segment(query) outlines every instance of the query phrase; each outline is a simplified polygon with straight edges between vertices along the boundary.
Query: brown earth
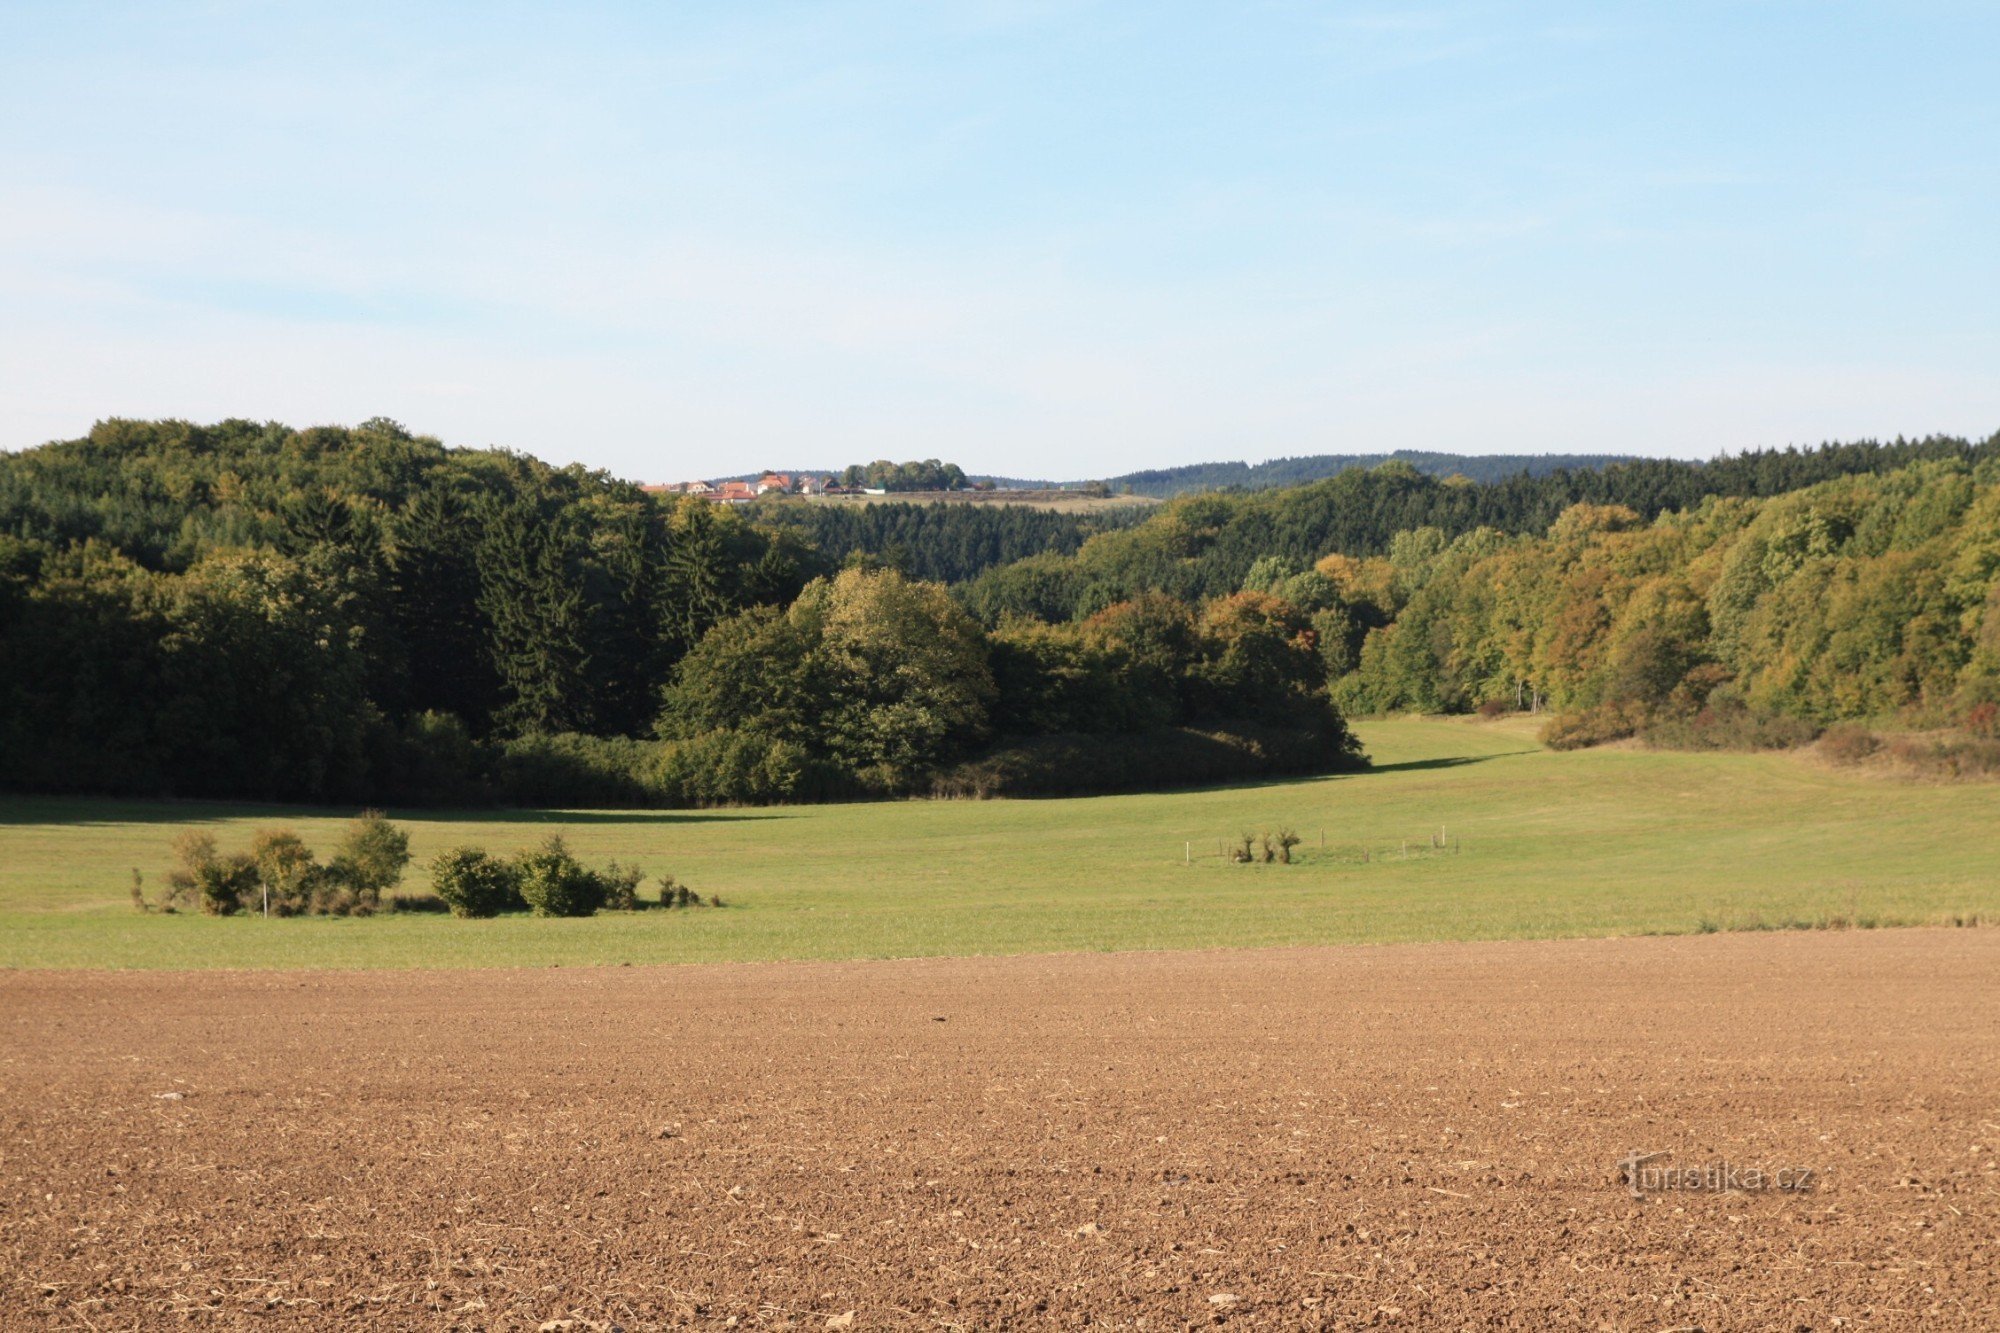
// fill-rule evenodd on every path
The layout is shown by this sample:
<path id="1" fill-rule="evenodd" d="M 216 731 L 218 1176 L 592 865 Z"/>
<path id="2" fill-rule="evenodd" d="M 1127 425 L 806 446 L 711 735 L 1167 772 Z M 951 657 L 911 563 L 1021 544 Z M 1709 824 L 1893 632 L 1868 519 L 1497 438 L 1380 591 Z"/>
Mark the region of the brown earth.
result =
<path id="1" fill-rule="evenodd" d="M 2000 1328 L 2000 931 L 1964 929 L 1212 953 L 466 973 L 0 974 L 0 1327 L 542 1328 L 803 1327 L 1183 1326 L 1666 1329 Z M 1815 1170 L 1813 1189 L 1630 1193 L 1616 1163 L 1632 1151 L 1671 1153 L 1647 1165 Z"/>

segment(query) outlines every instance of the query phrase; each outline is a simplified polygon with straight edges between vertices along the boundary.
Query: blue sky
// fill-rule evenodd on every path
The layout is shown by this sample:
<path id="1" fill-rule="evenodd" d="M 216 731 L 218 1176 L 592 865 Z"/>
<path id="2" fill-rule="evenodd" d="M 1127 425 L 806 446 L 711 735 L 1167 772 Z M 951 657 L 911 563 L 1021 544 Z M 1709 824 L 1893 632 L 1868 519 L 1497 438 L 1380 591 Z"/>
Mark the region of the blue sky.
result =
<path id="1" fill-rule="evenodd" d="M 941 456 L 978 471 L 1067 478 L 1209 459 L 1416 448 L 1471 452 L 1618 451 L 1688 456 L 1833 438 L 2000 430 L 2000 8 L 1988 3 L 1298 4 L 951 3 L 451 5 L 8 2 L 0 8 L 0 448 L 78 434 L 105 415 L 274 418 L 301 425 L 388 415 L 457 444 L 497 444 L 651 479 L 878 458 Z"/>

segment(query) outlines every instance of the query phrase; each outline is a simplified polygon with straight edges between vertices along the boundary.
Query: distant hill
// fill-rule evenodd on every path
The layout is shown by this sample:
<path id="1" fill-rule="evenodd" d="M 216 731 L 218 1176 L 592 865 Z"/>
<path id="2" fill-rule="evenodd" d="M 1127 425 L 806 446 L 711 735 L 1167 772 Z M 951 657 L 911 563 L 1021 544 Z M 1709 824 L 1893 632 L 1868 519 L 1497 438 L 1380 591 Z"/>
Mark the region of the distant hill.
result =
<path id="1" fill-rule="evenodd" d="M 1139 471 L 1108 479 L 1110 490 L 1164 498 L 1190 492 L 1229 489 L 1262 489 L 1309 483 L 1357 468 L 1371 468 L 1390 461 L 1403 461 L 1423 474 L 1440 477 L 1458 474 L 1476 482 L 1496 481 L 1520 475 L 1542 476 L 1561 470 L 1592 470 L 1631 460 L 1631 456 L 1610 454 L 1470 455 L 1403 450 L 1390 453 L 1310 456 L 1271 459 L 1261 463 L 1221 462 Z"/>
<path id="2" fill-rule="evenodd" d="M 1456 473 L 1478 483 L 1502 480 L 1523 474 L 1538 477 L 1558 471 L 1594 470 L 1616 463 L 1633 461 L 1634 456 L 1609 454 L 1467 455 L 1401 449 L 1390 453 L 1321 455 L 1277 458 L 1254 464 L 1239 461 L 1206 463 L 1138 471 L 1103 479 L 1054 480 L 968 473 L 969 482 L 990 482 L 1001 488 L 1031 490 L 1077 489 L 1102 484 L 1112 492 L 1168 499 L 1184 493 L 1230 489 L 1255 490 L 1301 484 L 1324 479 L 1355 468 L 1371 468 L 1390 461 L 1404 461 L 1421 473 L 1442 478 Z M 840 475 L 841 468 L 788 469 L 795 475 Z M 756 480 L 759 472 L 712 480 Z"/>

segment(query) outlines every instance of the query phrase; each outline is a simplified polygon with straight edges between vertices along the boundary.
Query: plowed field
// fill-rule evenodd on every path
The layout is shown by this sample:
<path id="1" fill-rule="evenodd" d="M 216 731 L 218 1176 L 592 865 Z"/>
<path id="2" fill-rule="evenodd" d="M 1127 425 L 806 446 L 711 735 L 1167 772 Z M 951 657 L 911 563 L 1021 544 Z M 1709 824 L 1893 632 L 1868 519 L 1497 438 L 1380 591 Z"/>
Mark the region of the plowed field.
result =
<path id="1" fill-rule="evenodd" d="M 0 990 L 0 1327 L 149 1328 L 552 1328 L 1135 1326 L 1707 1329 L 1994 1328 L 2000 1319 L 2000 930 L 1956 929 L 876 962 L 394 973 L 6 973 Z M 1657 1152 L 1639 1171 L 1639 1198 L 1619 1162 Z"/>

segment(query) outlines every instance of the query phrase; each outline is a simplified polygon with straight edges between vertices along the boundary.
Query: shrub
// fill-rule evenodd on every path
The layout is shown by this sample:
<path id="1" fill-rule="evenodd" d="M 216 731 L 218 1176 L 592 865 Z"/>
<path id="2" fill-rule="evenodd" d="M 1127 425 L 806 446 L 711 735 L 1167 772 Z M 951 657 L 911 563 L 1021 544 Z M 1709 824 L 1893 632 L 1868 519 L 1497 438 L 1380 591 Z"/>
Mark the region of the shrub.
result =
<path id="1" fill-rule="evenodd" d="M 473 918 L 492 917 L 504 911 L 525 909 L 519 873 L 513 864 L 491 857 L 481 849 L 467 846 L 455 848 L 441 854 L 431 862 L 432 889 L 454 916 Z"/>
<path id="2" fill-rule="evenodd" d="M 603 905 L 606 910 L 633 911 L 638 907 L 637 889 L 646 876 L 638 866 L 626 867 L 614 860 L 598 876 L 603 886 Z"/>
<path id="3" fill-rule="evenodd" d="M 2000 705 L 1993 702 L 1981 702 L 1967 710 L 1963 723 L 1965 731 L 1975 738 L 1989 740 L 2000 740 Z"/>
<path id="4" fill-rule="evenodd" d="M 1819 751 L 1823 757 L 1836 764 L 1851 764 L 1858 763 L 1878 753 L 1883 746 L 1880 738 L 1865 728 L 1853 725 L 1845 725 L 1828 730 L 1819 743 Z"/>
<path id="5" fill-rule="evenodd" d="M 1973 738 L 1939 738 L 1901 737 L 1889 742 L 1886 749 L 1894 761 L 1923 775 L 1948 779 L 1989 777 L 2000 774 L 2000 742 Z"/>
<path id="6" fill-rule="evenodd" d="M 704 806 L 809 800 L 859 794 L 858 783 L 842 776 L 828 763 L 814 759 L 797 743 L 739 731 L 717 730 L 656 746 L 646 774 L 649 788 L 661 794 L 663 804 Z"/>
<path id="7" fill-rule="evenodd" d="M 251 841 L 249 857 L 255 868 L 255 891 L 243 905 L 248 910 L 267 910 L 275 915 L 288 916 L 307 912 L 325 887 L 321 882 L 323 874 L 311 851 L 295 833 L 287 829 L 257 830 Z"/>
<path id="8" fill-rule="evenodd" d="M 605 738 L 576 733 L 542 734 L 536 733 L 501 742 L 494 774 L 498 797 L 508 804 L 535 806 L 653 807 L 675 804 L 672 793 L 659 787 L 651 778 L 662 748 L 661 744 L 619 737 Z"/>
<path id="9" fill-rule="evenodd" d="M 576 860 L 559 834 L 552 834 L 539 846 L 521 851 L 515 862 L 520 878 L 520 893 L 530 910 L 539 917 L 586 917 L 594 914 L 604 903 L 606 892 L 605 881 Z"/>
<path id="10" fill-rule="evenodd" d="M 1717 690 L 1707 704 L 1691 715 L 1658 720 L 1645 727 L 1644 738 L 1648 745 L 1662 749 L 1750 751 L 1792 749 L 1811 743 L 1820 732 L 1812 722 L 1787 714 L 1753 709 L 1734 696 Z"/>
<path id="11" fill-rule="evenodd" d="M 1496 719 L 1509 713 L 1511 709 L 1506 702 L 1496 699 L 1489 699 L 1479 704 L 1476 711 L 1479 717 L 1489 720 Z"/>
<path id="12" fill-rule="evenodd" d="M 1546 725 L 1542 734 L 1542 742 L 1553 750 L 1572 750 L 1629 738 L 1638 731 L 1643 721 L 1643 711 L 1636 705 L 1618 702 L 1583 711 L 1560 714 Z"/>
<path id="13" fill-rule="evenodd" d="M 212 834 L 190 830 L 179 835 L 172 844 L 177 866 L 167 876 L 168 887 L 167 906 L 174 906 L 191 901 L 209 915 L 230 915 L 242 909 L 257 889 L 257 868 L 250 857 L 239 854 L 220 856 Z"/>
<path id="14" fill-rule="evenodd" d="M 330 880 L 353 894 L 355 911 L 370 912 L 379 907 L 383 894 L 398 885 L 410 860 L 409 834 L 386 820 L 379 810 L 363 812 L 347 827 L 338 851 L 327 869 Z"/>

